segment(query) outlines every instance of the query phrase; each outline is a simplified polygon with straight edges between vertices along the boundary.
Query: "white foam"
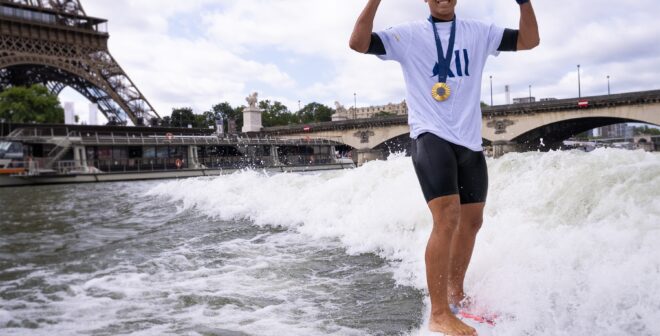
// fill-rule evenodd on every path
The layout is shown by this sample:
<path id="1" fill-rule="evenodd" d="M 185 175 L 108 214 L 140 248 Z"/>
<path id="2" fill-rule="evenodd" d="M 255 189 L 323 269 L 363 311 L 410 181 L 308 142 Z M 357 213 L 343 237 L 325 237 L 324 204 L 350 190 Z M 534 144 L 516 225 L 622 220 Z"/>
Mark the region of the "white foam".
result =
<path id="1" fill-rule="evenodd" d="M 656 284 L 660 276 L 660 255 L 657 250 L 660 239 L 660 156 L 656 154 L 615 150 L 598 150 L 591 153 L 565 152 L 512 154 L 490 162 L 490 191 L 484 227 L 479 237 L 472 265 L 466 283 L 468 292 L 484 304 L 506 317 L 493 330 L 494 335 L 660 334 L 660 287 Z M 397 263 L 395 277 L 402 284 L 425 288 L 423 253 L 431 222 L 409 158 L 397 156 L 386 162 L 373 162 L 354 170 L 313 175 L 283 174 L 269 176 L 258 172 L 243 172 L 211 179 L 182 180 L 163 183 L 149 192 L 182 204 L 183 209 L 195 208 L 210 216 L 226 219 L 248 218 L 258 225 L 278 225 L 296 230 L 313 239 L 329 237 L 340 240 L 351 253 L 373 252 Z"/>

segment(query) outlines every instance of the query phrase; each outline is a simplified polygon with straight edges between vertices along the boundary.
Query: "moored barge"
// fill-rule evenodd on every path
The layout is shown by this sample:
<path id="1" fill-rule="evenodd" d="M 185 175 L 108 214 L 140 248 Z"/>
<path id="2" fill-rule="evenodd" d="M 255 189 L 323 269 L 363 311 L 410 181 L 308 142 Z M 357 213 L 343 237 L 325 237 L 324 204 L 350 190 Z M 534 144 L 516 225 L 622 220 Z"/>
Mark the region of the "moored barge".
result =
<path id="1" fill-rule="evenodd" d="M 28 185 L 99 182 L 214 176 L 231 173 L 245 169 L 255 169 L 273 172 L 300 172 L 354 168 L 354 161 L 336 156 L 335 148 L 339 143 L 327 140 L 309 138 L 294 140 L 242 135 L 222 136 L 214 134 L 212 130 L 195 129 L 72 125 L 15 125 L 9 129 L 4 127 L 0 136 L 0 187 Z"/>

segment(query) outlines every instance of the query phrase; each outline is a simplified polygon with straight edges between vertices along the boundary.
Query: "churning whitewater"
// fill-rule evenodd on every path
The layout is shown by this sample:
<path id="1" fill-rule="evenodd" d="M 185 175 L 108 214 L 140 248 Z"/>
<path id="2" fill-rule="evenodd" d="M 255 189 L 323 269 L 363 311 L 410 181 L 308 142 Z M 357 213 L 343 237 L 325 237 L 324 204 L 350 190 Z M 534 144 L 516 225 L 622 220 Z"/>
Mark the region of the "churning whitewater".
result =
<path id="1" fill-rule="evenodd" d="M 424 251 L 432 223 L 409 157 L 393 155 L 388 161 L 372 162 L 358 169 L 308 174 L 268 174 L 257 171 L 245 171 L 226 176 L 172 181 L 118 183 L 7 189 L 0 194 L 0 335 L 211 335 L 215 336 L 328 335 L 342 336 L 403 335 L 431 335 L 425 330 L 430 307 L 425 294 Z M 590 153 L 566 152 L 510 154 L 489 162 L 490 188 L 485 220 L 466 281 L 466 290 L 479 306 L 499 315 L 496 327 L 478 325 L 480 336 L 556 335 L 660 335 L 660 158 L 660 154 L 602 149 Z"/>
<path id="2" fill-rule="evenodd" d="M 486 331 L 493 335 L 660 335 L 660 252 L 660 155 L 650 153 L 600 149 L 590 153 L 568 152 L 509 154 L 500 159 L 489 161 L 490 190 L 484 225 L 480 235 L 466 283 L 468 294 L 500 316 L 497 326 Z M 148 192 L 180 205 L 181 210 L 194 209 L 214 218 L 227 220 L 246 219 L 259 226 L 274 226 L 297 232 L 311 241 L 325 242 L 329 239 L 341 242 L 350 254 L 374 253 L 389 261 L 396 281 L 401 285 L 424 289 L 424 247 L 431 229 L 431 220 L 409 158 L 394 155 L 386 162 L 372 162 L 356 170 L 317 174 L 286 174 L 270 175 L 252 171 L 211 179 L 184 180 L 160 184 Z M 429 314 L 420 307 L 420 320 Z M 412 334 L 425 334 L 423 325 Z"/>

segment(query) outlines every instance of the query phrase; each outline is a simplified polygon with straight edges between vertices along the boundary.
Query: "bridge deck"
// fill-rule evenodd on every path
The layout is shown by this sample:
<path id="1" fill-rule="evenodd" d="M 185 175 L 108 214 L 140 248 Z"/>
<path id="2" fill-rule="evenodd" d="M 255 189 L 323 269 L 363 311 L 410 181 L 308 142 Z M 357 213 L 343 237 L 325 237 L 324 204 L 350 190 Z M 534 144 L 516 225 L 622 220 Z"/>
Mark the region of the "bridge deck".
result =
<path id="1" fill-rule="evenodd" d="M 635 104 L 650 104 L 660 102 L 660 90 L 618 94 L 565 99 L 550 101 L 484 107 L 482 113 L 484 118 L 499 117 L 513 115 L 531 115 L 541 113 L 548 113 L 562 111 L 612 107 Z M 272 127 L 264 128 L 263 133 L 281 135 L 311 132 L 345 130 L 407 124 L 407 116 L 393 116 L 367 119 L 358 119 L 342 121 Z M 578 107 L 578 101 L 588 101 L 588 107 L 584 108 Z M 305 131 L 306 127 L 310 131 Z"/>

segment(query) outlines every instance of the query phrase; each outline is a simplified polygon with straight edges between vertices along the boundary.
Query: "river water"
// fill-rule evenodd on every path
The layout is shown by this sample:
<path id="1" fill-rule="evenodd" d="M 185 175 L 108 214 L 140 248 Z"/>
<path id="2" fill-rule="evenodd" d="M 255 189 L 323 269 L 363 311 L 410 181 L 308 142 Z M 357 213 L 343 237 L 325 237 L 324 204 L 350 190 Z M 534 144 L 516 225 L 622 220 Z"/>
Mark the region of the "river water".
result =
<path id="1" fill-rule="evenodd" d="M 385 162 L 372 162 L 358 169 L 314 174 L 277 174 L 247 171 L 228 176 L 181 180 L 0 189 L 0 335 L 427 335 L 428 301 L 425 294 L 424 247 L 432 225 L 409 158 L 394 156 Z M 480 335 L 660 335 L 660 154 L 614 150 L 599 150 L 590 153 L 568 152 L 511 154 L 489 162 L 491 184 L 484 224 L 466 281 L 467 291 L 478 304 L 499 316 L 495 327 L 479 326 Z"/>

